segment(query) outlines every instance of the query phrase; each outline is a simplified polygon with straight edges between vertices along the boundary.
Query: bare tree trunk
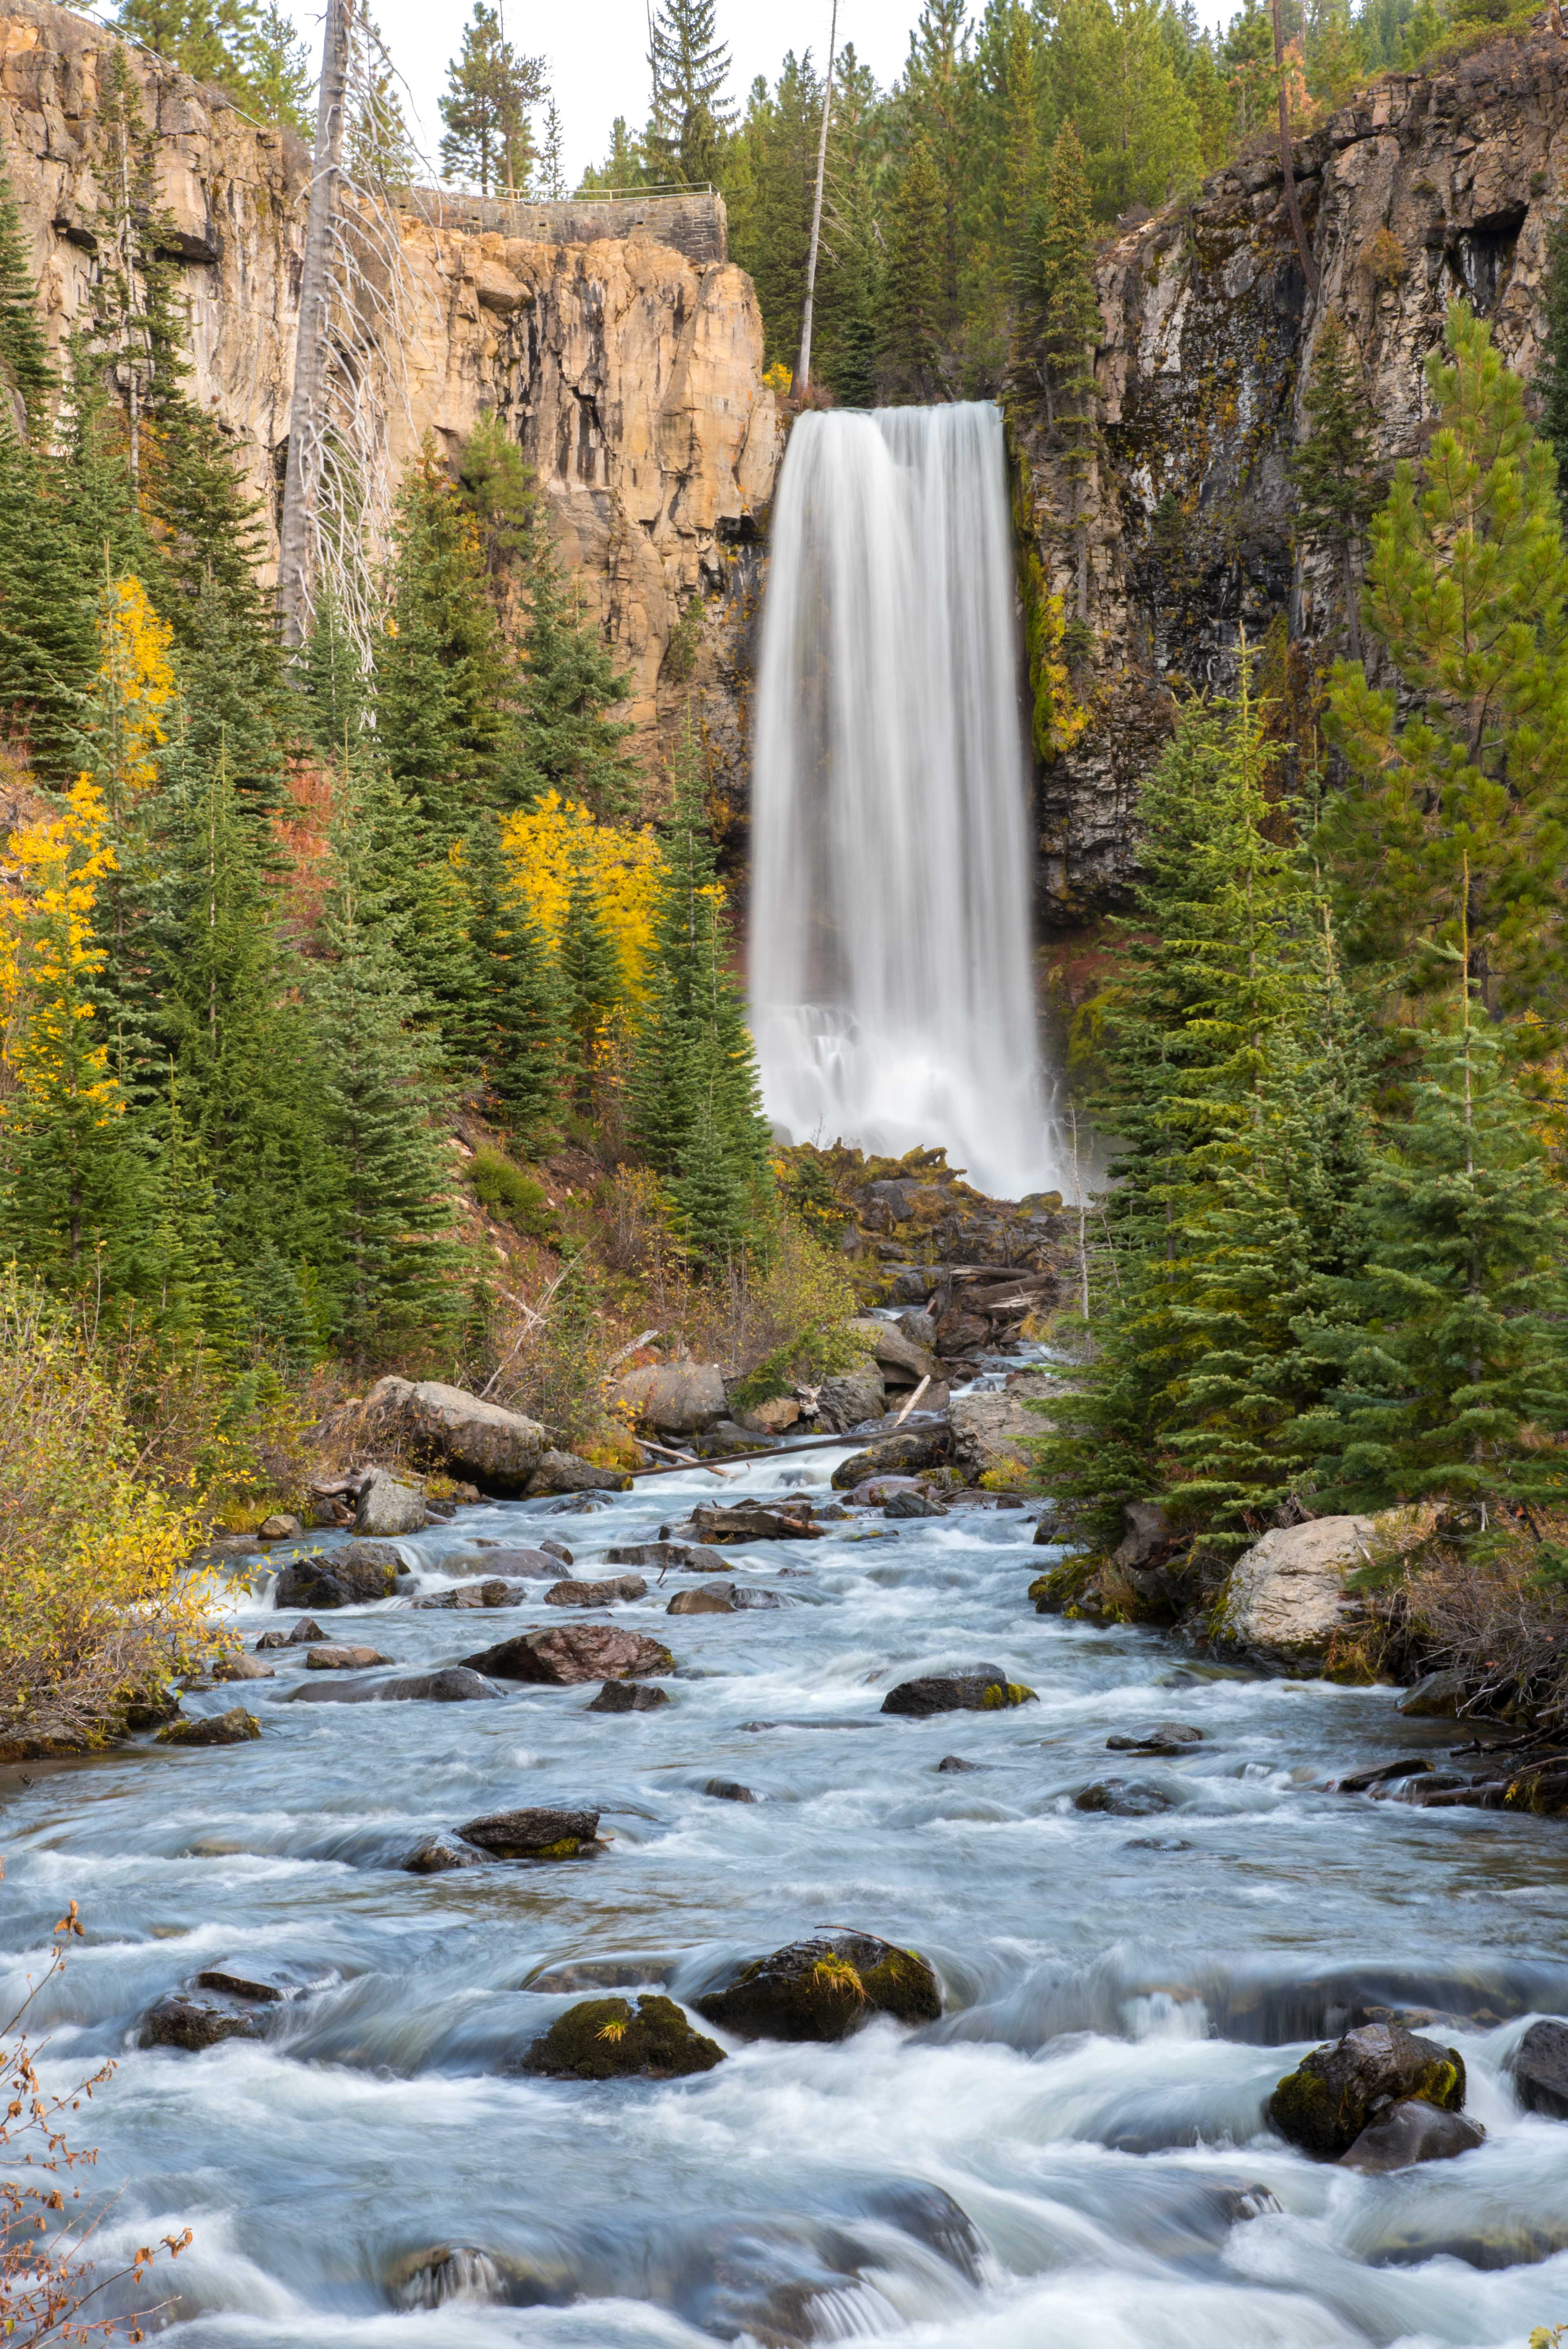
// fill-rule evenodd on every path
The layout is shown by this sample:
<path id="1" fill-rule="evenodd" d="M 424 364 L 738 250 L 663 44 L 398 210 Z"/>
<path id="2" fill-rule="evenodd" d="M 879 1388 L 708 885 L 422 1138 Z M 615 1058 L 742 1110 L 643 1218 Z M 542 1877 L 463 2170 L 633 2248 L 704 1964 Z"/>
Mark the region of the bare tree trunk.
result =
<path id="1" fill-rule="evenodd" d="M 1346 609 L 1348 654 L 1351 660 L 1360 663 L 1364 657 L 1359 618 L 1359 594 L 1353 544 L 1347 537 L 1343 543 L 1343 581 Z"/>
<path id="2" fill-rule="evenodd" d="M 316 482 L 315 445 L 323 427 L 327 338 L 331 296 L 332 222 L 342 163 L 352 0 L 327 0 L 317 121 L 304 259 L 279 558 L 278 603 L 284 645 L 294 649 L 304 642 L 312 605 L 312 515 Z"/>
<path id="3" fill-rule="evenodd" d="M 1281 0 L 1272 0 L 1274 56 L 1278 78 L 1278 109 L 1280 152 L 1287 210 L 1297 251 L 1309 292 L 1315 300 L 1320 286 L 1319 273 L 1305 235 L 1294 171 L 1294 153 L 1290 125 Z"/>
<path id="4" fill-rule="evenodd" d="M 802 396 L 810 381 L 814 306 L 814 292 L 824 194 L 826 156 L 830 124 L 832 81 L 836 55 L 836 27 L 837 0 L 833 0 L 830 40 L 830 51 L 824 91 L 817 163 L 814 201 L 809 250 L 799 356 L 796 372 L 795 389 Z"/>

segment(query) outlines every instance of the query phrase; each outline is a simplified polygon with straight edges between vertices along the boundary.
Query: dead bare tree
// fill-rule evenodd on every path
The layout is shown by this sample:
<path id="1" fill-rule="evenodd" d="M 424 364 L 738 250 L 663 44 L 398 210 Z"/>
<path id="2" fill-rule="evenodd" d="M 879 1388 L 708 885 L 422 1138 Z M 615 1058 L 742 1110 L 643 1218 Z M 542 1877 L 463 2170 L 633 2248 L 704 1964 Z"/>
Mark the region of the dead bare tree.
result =
<path id="1" fill-rule="evenodd" d="M 836 46 L 837 0 L 833 0 L 827 72 L 825 77 L 804 298 L 801 339 L 796 378 L 796 390 L 803 397 L 809 386 L 814 316 L 814 292 L 820 247 Z"/>
<path id="2" fill-rule="evenodd" d="M 1278 116 L 1280 153 L 1287 212 L 1303 271 L 1311 295 L 1315 299 L 1321 278 L 1305 231 L 1294 169 L 1294 150 L 1291 131 L 1285 44 L 1283 25 L 1283 0 L 1272 0 L 1274 44 L 1278 87 Z"/>

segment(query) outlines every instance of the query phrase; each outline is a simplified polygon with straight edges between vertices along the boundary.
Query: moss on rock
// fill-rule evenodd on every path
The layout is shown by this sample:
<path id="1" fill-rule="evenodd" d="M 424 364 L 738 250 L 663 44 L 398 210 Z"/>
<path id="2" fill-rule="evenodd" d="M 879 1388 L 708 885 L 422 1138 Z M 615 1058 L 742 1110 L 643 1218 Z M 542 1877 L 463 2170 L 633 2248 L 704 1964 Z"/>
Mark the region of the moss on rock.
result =
<path id="1" fill-rule="evenodd" d="M 681 2008 L 666 1995 L 639 1995 L 635 2013 L 625 1998 L 614 1996 L 583 2001 L 560 2016 L 526 2054 L 524 2069 L 541 2075 L 596 2081 L 628 2077 L 667 2078 L 707 2072 L 725 2059 L 724 2052 L 713 2040 L 696 2033 Z"/>
<path id="2" fill-rule="evenodd" d="M 1394 2102 L 1417 2099 L 1447 2113 L 1461 2110 L 1466 2094 L 1466 2070 L 1459 2052 L 1392 2025 L 1371 2024 L 1347 2033 L 1337 2042 L 1314 2049 L 1293 2072 L 1279 2080 L 1265 2107 L 1268 2121 L 1293 2143 L 1319 2159 L 1333 2160 L 1346 2153 L 1366 2127 Z"/>
<path id="3" fill-rule="evenodd" d="M 898 1948 L 867 1934 L 850 1931 L 805 1939 L 748 1963 L 723 1988 L 695 2002 L 704 2017 L 740 2034 L 795 2041 L 836 2041 L 845 2037 L 880 2013 L 909 2025 L 936 2021 L 941 2013 L 941 1996 L 933 1968 L 918 1952 Z"/>

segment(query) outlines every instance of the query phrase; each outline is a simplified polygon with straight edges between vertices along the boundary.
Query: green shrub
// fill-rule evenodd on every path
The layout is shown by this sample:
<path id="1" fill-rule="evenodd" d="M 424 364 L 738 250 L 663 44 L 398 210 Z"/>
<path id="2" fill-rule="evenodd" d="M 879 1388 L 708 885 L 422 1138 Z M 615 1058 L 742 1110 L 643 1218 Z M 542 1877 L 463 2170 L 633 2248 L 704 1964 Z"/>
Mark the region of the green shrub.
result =
<path id="1" fill-rule="evenodd" d="M 475 1154 L 468 1173 L 479 1203 L 492 1216 L 535 1237 L 546 1237 L 553 1228 L 553 1212 L 542 1185 L 490 1145 L 481 1145 Z"/>

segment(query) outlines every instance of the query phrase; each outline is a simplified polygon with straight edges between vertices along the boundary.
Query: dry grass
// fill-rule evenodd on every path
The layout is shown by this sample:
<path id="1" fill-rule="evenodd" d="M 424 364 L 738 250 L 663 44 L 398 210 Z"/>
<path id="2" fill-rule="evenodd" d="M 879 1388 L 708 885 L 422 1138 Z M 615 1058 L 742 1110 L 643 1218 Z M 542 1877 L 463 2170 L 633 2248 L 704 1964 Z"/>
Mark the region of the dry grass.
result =
<path id="1" fill-rule="evenodd" d="M 1539 1540 L 1527 1525 L 1494 1529 L 1481 1556 L 1439 1537 L 1406 1573 L 1387 1601 L 1390 1617 L 1425 1669 L 1451 1668 L 1463 1673 L 1470 1688 L 1467 1712 L 1556 1733 L 1568 1729 L 1568 1593 L 1541 1575 L 1542 1554 L 1568 1545 L 1568 1511 L 1536 1515 Z"/>

